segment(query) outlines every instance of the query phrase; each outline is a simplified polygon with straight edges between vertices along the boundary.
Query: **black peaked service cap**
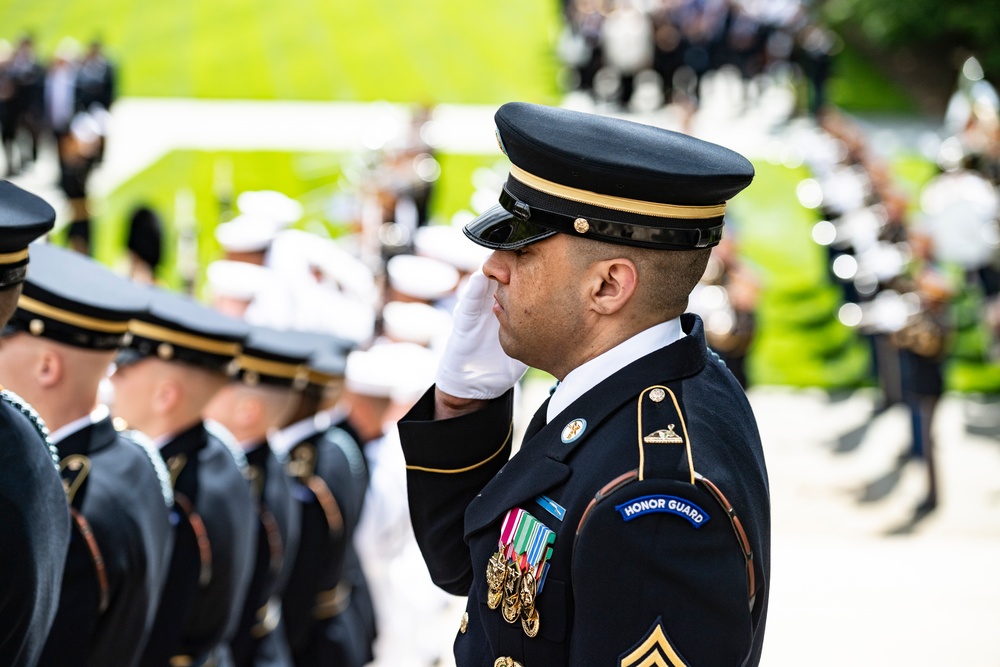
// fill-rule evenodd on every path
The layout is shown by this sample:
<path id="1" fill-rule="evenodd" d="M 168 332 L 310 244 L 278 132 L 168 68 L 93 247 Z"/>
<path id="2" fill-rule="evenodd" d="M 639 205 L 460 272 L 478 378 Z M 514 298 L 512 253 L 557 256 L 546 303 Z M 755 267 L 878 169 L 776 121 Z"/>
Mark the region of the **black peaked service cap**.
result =
<path id="1" fill-rule="evenodd" d="M 721 241 L 726 202 L 750 184 L 755 173 L 747 158 L 731 150 L 687 135 L 620 119 L 532 104 L 516 102 L 503 105 L 495 115 L 498 142 L 512 164 L 498 204 L 465 226 L 465 234 L 473 241 L 490 249 L 513 250 L 561 233 L 617 244 L 662 249 L 686 250 L 711 247 Z"/>
<path id="2" fill-rule="evenodd" d="M 299 390 L 304 389 L 308 383 L 308 368 L 306 363 L 314 348 L 310 341 L 304 341 L 297 333 L 256 326 L 251 326 L 248 336 L 244 343 L 242 353 L 238 359 L 238 379 L 248 386 L 255 386 L 262 384 L 283 387 L 289 387 Z"/>
<path id="3" fill-rule="evenodd" d="M 7 287 L 22 282 L 25 278 L 28 261 L 28 248 L 30 243 L 53 229 L 56 215 L 54 209 L 41 198 L 18 187 L 7 181 L 0 181 L 0 288 Z"/>
<path id="4" fill-rule="evenodd" d="M 131 342 L 118 355 L 117 364 L 123 366 L 147 357 L 153 357 L 166 361 L 175 361 L 229 375 L 236 372 L 236 362 L 249 329 L 243 321 L 222 314 L 186 296 L 157 288 L 148 288 L 149 306 L 141 315 L 130 322 Z"/>
<path id="5" fill-rule="evenodd" d="M 127 343 L 129 322 L 142 314 L 148 304 L 148 291 L 115 274 L 102 264 L 75 252 L 46 244 L 37 243 L 30 246 L 32 259 L 15 312 L 3 330 L 4 336 L 21 331 L 37 337 L 45 337 L 61 343 L 94 350 L 114 350 Z"/>

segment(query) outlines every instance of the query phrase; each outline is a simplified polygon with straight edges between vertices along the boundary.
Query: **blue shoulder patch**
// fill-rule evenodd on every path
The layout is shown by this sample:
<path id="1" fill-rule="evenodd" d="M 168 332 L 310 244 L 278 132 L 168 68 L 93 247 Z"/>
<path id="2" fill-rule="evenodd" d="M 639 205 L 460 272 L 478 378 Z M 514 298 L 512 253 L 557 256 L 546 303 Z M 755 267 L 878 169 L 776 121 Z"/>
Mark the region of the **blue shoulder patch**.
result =
<path id="1" fill-rule="evenodd" d="M 692 502 L 676 496 L 657 494 L 638 497 L 614 507 L 622 516 L 625 521 L 629 521 L 640 516 L 651 513 L 670 513 L 682 517 L 691 523 L 695 528 L 699 528 L 711 518 L 702 508 Z"/>

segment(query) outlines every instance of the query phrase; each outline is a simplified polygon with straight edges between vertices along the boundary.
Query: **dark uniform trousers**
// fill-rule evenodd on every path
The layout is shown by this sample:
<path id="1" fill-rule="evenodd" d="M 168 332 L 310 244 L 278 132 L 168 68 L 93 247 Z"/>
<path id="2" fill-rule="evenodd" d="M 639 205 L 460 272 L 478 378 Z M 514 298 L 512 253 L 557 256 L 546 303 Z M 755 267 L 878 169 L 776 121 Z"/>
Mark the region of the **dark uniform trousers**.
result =
<path id="1" fill-rule="evenodd" d="M 74 432 L 58 443 L 63 480 L 70 498 L 73 525 L 60 596 L 59 609 L 39 664 L 63 667 L 78 665 L 134 665 L 149 632 L 167 572 L 173 535 L 163 488 L 149 456 L 158 456 L 127 436 L 116 432 L 109 417 Z"/>
<path id="2" fill-rule="evenodd" d="M 252 571 L 257 533 L 257 520 L 248 482 L 229 447 L 202 423 L 198 423 L 173 439 L 160 450 L 174 481 L 175 504 L 173 514 L 175 525 L 175 542 L 166 586 L 157 611 L 152 632 L 139 664 L 152 667 L 218 665 L 233 664 L 227 643 L 234 634 Z"/>
<path id="3" fill-rule="evenodd" d="M 70 533 L 70 517 L 65 494 L 50 450 L 40 430 L 38 421 L 27 416 L 30 409 L 14 396 L 5 391 L 0 394 L 0 525 L 4 530 L 0 542 L 0 665 L 18 667 L 36 665 L 56 613 Z"/>
<path id="4" fill-rule="evenodd" d="M 280 599 L 298 548 L 299 532 L 299 508 L 291 497 L 291 484 L 278 460 L 265 441 L 246 452 L 250 474 L 251 486 L 258 517 L 258 529 L 253 571 L 237 630 L 230 644 L 234 662 L 237 667 L 291 667 L 292 659 L 283 623 Z"/>
<path id="5" fill-rule="evenodd" d="M 360 517 L 368 484 L 368 472 L 364 456 L 356 440 L 345 428 L 335 427 L 312 434 L 290 450 L 287 465 L 289 474 L 294 480 L 293 494 L 301 508 L 301 528 L 299 549 L 283 600 L 289 636 L 297 667 L 361 667 L 372 660 L 372 646 L 375 634 L 373 609 L 367 583 L 353 544 L 353 535 Z"/>
<path id="6" fill-rule="evenodd" d="M 408 471 L 408 490 L 415 533 L 434 581 L 448 593 L 469 595 L 467 610 L 454 645 L 457 667 L 493 666 L 554 667 L 561 665 L 758 665 L 764 631 L 769 583 L 769 497 L 763 455 L 755 420 L 745 396 L 731 374 L 706 347 L 702 321 L 692 314 L 681 317 L 685 338 L 640 359 L 598 384 L 534 433 L 527 434 L 521 449 L 510 461 L 512 390 L 477 413 L 433 422 L 433 390 L 427 393 L 399 425 Z M 502 526 L 509 509 L 522 509 L 555 533 L 546 575 L 534 599 L 535 636 L 529 636 L 522 621 L 508 622 L 503 615 L 509 592 L 501 588 L 502 605 L 493 609 L 486 567 L 499 549 Z"/>

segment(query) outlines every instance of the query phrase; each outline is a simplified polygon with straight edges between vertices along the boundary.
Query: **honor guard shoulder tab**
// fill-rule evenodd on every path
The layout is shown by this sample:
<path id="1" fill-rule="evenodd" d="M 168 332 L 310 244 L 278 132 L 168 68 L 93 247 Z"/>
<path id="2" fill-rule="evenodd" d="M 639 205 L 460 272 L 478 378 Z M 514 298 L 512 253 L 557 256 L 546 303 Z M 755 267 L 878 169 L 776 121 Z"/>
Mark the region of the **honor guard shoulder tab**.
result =
<path id="1" fill-rule="evenodd" d="M 173 489 L 169 472 L 163 459 L 152 440 L 143 433 L 135 430 L 119 432 L 125 439 L 141 448 L 146 454 L 153 467 L 158 479 L 165 504 L 168 509 L 173 507 L 174 501 Z"/>

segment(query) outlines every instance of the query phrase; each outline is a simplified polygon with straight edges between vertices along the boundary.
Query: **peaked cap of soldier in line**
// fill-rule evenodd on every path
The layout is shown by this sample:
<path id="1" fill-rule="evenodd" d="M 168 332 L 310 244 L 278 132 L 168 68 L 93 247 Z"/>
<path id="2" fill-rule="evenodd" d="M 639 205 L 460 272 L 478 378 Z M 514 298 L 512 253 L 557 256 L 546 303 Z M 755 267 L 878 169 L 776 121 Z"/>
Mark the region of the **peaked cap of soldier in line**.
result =
<path id="1" fill-rule="evenodd" d="M 48 429 L 30 406 L 14 393 L 0 389 L 0 521 L 5 533 L 0 548 L 0 587 L 4 592 L 0 604 L 0 665 L 36 665 L 56 613 L 70 531 L 69 509 L 56 466 L 58 455 L 47 441 Z M 52 229 L 56 212 L 44 200 L 6 181 L 0 181 L 0 324 L 5 324 L 15 309 L 29 261 L 29 244 Z"/>

